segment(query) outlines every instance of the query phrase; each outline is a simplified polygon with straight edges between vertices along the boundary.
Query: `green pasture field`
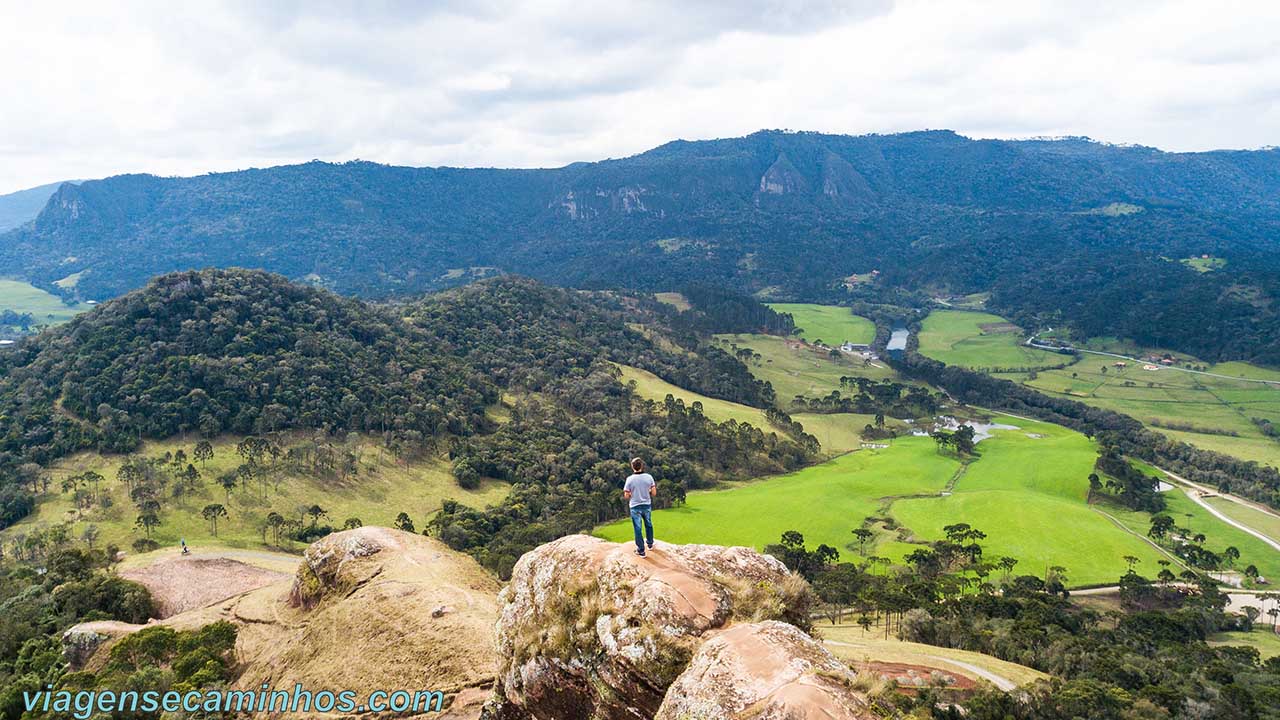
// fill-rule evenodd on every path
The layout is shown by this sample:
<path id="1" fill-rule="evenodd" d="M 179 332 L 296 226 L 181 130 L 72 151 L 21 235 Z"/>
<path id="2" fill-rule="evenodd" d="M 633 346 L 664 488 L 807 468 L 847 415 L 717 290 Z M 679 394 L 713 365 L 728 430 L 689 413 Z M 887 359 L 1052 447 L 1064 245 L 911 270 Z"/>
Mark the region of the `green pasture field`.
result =
<path id="1" fill-rule="evenodd" d="M 1209 366 L 1187 356 L 1179 356 L 1180 365 L 1190 364 L 1227 377 L 1196 374 L 1172 368 L 1143 369 L 1151 363 L 1126 361 L 1106 356 L 1081 354 L 1077 363 L 1063 369 L 997 374 L 1051 395 L 1057 395 L 1132 416 L 1169 437 L 1201 447 L 1280 468 L 1280 440 L 1264 436 L 1252 418 L 1264 418 L 1280 427 L 1280 385 L 1249 382 L 1245 379 L 1280 380 L 1280 372 L 1236 361 Z M 1142 358 L 1147 354 L 1130 346 L 1097 342 L 1089 344 Z"/>
<path id="2" fill-rule="evenodd" d="M 877 514 L 882 506 L 881 498 L 917 494 L 937 494 L 961 466 L 954 458 L 936 453 L 931 439 L 910 437 L 897 439 L 889 449 L 857 451 L 790 474 L 728 485 L 725 489 L 689 493 L 686 505 L 654 513 L 658 537 L 669 542 L 749 546 L 759 548 L 777 542 L 783 532 L 793 529 L 802 532 L 811 548 L 823 543 L 839 548 L 846 560 L 857 554 L 848 548 L 855 541 L 850 531 L 861 526 L 865 517 Z M 633 535 L 629 519 L 598 527 L 597 535 L 613 541 L 625 541 Z"/>
<path id="3" fill-rule="evenodd" d="M 672 306 L 677 310 L 683 312 L 692 308 L 688 301 L 681 293 L 675 292 L 660 292 L 653 295 L 658 301 Z"/>
<path id="4" fill-rule="evenodd" d="M 1219 497 L 1209 497 L 1204 500 L 1220 513 L 1238 522 L 1275 540 L 1280 543 L 1280 517 L 1272 514 Z"/>
<path id="5" fill-rule="evenodd" d="M 823 543 L 839 548 L 846 560 L 859 552 L 849 533 L 869 516 L 887 512 L 919 540 L 940 539 L 945 525 L 964 521 L 988 533 L 984 545 L 990 556 L 1008 555 L 1019 558 L 1021 571 L 1043 575 L 1049 565 L 1063 565 L 1072 586 L 1113 582 L 1128 568 L 1122 557 L 1131 554 L 1152 567 L 1162 554 L 1088 506 L 1085 500 L 1096 449 L 1084 436 L 1057 426 L 998 416 L 999 422 L 1019 426 L 1016 430 L 996 430 L 994 437 L 979 443 L 980 457 L 961 472 L 950 495 L 941 495 L 962 467 L 954 457 L 938 453 L 931 438 L 903 437 L 884 450 L 861 450 L 792 474 L 730 485 L 725 489 L 690 493 L 684 506 L 654 513 L 659 538 L 675 542 L 693 542 L 760 547 L 776 542 L 785 530 L 801 531 L 810 547 Z M 881 530 L 868 552 L 898 560 L 920 545 L 899 540 L 895 534 Z M 598 536 L 622 542 L 632 536 L 628 520 L 597 527 Z"/>
<path id="6" fill-rule="evenodd" d="M 1227 259 L 1219 257 L 1192 257 L 1179 260 L 1181 263 L 1201 273 L 1222 269 L 1227 266 Z"/>
<path id="7" fill-rule="evenodd" d="M 675 386 L 646 371 L 628 366 L 619 366 L 623 374 L 623 383 L 635 382 L 637 394 L 644 398 L 660 402 L 669 394 L 690 405 L 694 402 L 701 402 L 704 415 L 717 422 L 735 421 L 749 424 L 766 432 L 775 430 L 766 418 L 763 410 L 732 402 L 709 397 Z M 826 414 L 798 413 L 792 415 L 792 419 L 801 423 L 807 432 L 814 435 L 828 454 L 838 454 L 861 447 L 860 431 L 868 424 L 874 422 L 874 416 L 857 414 Z M 905 424 L 890 420 L 889 425 L 905 429 Z"/>
<path id="8" fill-rule="evenodd" d="M 853 314 L 849 308 L 838 306 L 828 306 L 804 303 L 770 303 L 769 307 L 777 312 L 789 313 L 793 316 L 796 326 L 802 330 L 801 336 L 809 343 L 820 341 L 829 346 L 838 346 L 845 342 L 860 344 L 869 344 L 875 339 L 875 327 L 871 320 Z"/>
<path id="9" fill-rule="evenodd" d="M 372 438 L 362 438 L 350 448 L 360 457 L 358 474 L 346 479 L 321 477 L 308 472 L 294 473 L 281 468 L 268 484 L 264 498 L 260 481 L 232 491 L 229 498 L 216 479 L 243 462 L 234 449 L 240 438 L 226 436 L 214 442 L 214 457 L 205 464 L 193 462 L 202 475 L 196 494 L 163 498 L 160 516 L 163 523 L 152 531 L 152 538 L 163 546 L 176 546 L 181 538 L 194 547 L 263 548 L 260 525 L 271 511 L 297 519 L 299 506 L 318 504 L 329 513 L 321 522 L 340 528 L 348 517 L 357 517 L 366 525 L 391 526 L 399 512 L 407 512 L 420 530 L 446 499 L 455 499 L 477 508 L 502 501 L 510 487 L 503 483 L 487 480 L 474 492 L 459 488 L 445 459 L 431 458 L 405 463 L 396 459 Z M 116 475 L 124 456 L 82 453 L 59 460 L 50 469 L 50 491 L 37 497 L 36 512 L 1 533 L 4 538 L 56 523 L 71 522 L 71 536 L 78 539 L 86 526 L 93 523 L 100 530 L 99 545 L 115 544 L 126 550 L 144 533 L 133 526 L 138 513 Z M 92 469 L 106 478 L 98 486 L 111 500 L 111 507 L 76 510 L 70 493 L 61 492 L 62 479 Z M 176 439 L 146 443 L 138 454 L 149 458 L 182 448 L 189 457 L 197 441 Z M 210 503 L 224 504 L 229 516 L 219 520 L 217 538 L 199 513 Z M 305 439 L 297 434 L 283 436 L 278 442 L 283 446 Z M 304 545 L 284 540 L 285 549 L 300 550 Z"/>
<path id="10" fill-rule="evenodd" d="M 837 657 L 853 662 L 873 660 L 880 662 L 903 663 L 935 668 L 947 673 L 983 680 L 982 676 L 964 667 L 949 664 L 944 660 L 953 660 L 980 668 L 1019 685 L 1025 685 L 1048 677 L 1045 673 L 982 653 L 885 638 L 883 633 L 875 626 L 870 630 L 865 630 L 860 626 L 847 622 L 839 625 L 818 624 L 816 633 L 821 639 L 833 641 L 826 646 Z"/>
<path id="11" fill-rule="evenodd" d="M 996 415 L 998 423 L 1017 426 L 1018 430 L 996 430 L 994 437 L 977 445 L 982 457 L 968 466 L 949 497 L 905 499 L 892 505 L 892 516 L 924 540 L 942 539 L 944 525 L 966 522 L 989 535 L 983 543 L 989 557 L 1012 556 L 1021 561 L 1015 572 L 1027 572 L 1043 576 L 1048 566 L 1065 566 L 1070 585 L 1089 585 L 1116 581 L 1128 569 L 1123 556 L 1137 556 L 1140 562 L 1153 567 L 1163 555 L 1149 544 L 1119 528 L 1087 505 L 1088 478 L 1096 458 L 1095 444 L 1080 434 L 1055 425 Z"/>
<path id="12" fill-rule="evenodd" d="M 1220 633 L 1211 636 L 1207 639 L 1210 645 L 1219 646 L 1240 646 L 1251 647 L 1258 650 L 1263 660 L 1280 656 L 1280 635 L 1273 631 L 1269 616 L 1264 616 L 1255 623 L 1254 629 L 1250 632 L 1237 631 Z"/>
<path id="13" fill-rule="evenodd" d="M 1024 346 L 1022 332 L 1003 318 L 987 313 L 952 310 L 939 310 L 930 313 L 923 322 L 918 340 L 919 353 L 948 364 L 988 370 L 1049 367 L 1069 362 L 1068 356 Z"/>
<path id="14" fill-rule="evenodd" d="M 769 382 L 773 386 L 780 406 L 786 410 L 795 396 L 821 397 L 840 389 L 840 376 L 863 377 L 874 380 L 897 379 L 897 374 L 881 361 L 866 363 L 859 357 L 842 354 L 834 358 L 830 352 L 788 341 L 782 337 L 753 334 L 726 334 L 716 336 L 717 343 L 724 349 L 730 351 L 735 344 L 739 349 L 749 349 L 760 355 L 759 360 L 745 361 L 752 373 L 757 379 Z"/>
<path id="15" fill-rule="evenodd" d="M 74 306 L 67 306 L 56 296 L 25 282 L 14 280 L 0 280 L 0 311 L 11 310 L 18 314 L 31 313 L 34 325 L 50 325 L 65 322 L 80 313 L 92 308 L 93 306 L 81 303 Z"/>
<path id="16" fill-rule="evenodd" d="M 1241 552 L 1241 558 L 1236 564 L 1237 570 L 1251 564 L 1256 565 L 1264 577 L 1280 577 L 1280 553 L 1259 539 L 1221 521 L 1189 498 L 1181 486 L 1163 493 L 1167 506 L 1164 513 L 1172 517 L 1180 527 L 1188 527 L 1195 533 L 1206 534 L 1205 548 L 1220 554 L 1227 546 L 1234 546 Z M 1112 503 L 1106 503 L 1100 507 L 1114 517 L 1136 534 L 1146 536 L 1150 528 L 1151 514 L 1129 510 Z M 1160 568 L 1143 561 L 1134 570 L 1149 578 L 1153 578 Z"/>

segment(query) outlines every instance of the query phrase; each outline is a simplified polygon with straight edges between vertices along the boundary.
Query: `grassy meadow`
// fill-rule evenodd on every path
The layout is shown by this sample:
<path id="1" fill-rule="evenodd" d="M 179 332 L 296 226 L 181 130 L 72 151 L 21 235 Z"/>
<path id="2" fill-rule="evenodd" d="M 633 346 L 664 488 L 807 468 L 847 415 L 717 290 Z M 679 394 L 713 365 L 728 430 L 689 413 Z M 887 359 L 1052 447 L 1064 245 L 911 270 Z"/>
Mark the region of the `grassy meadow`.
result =
<path id="1" fill-rule="evenodd" d="M 654 513 L 659 538 L 676 543 L 704 543 L 758 547 L 777 542 L 783 531 L 800 530 L 811 547 L 823 543 L 839 548 L 847 558 L 854 539 L 850 531 L 861 526 L 865 517 L 881 512 L 884 498 L 907 495 L 940 493 L 961 465 L 956 459 L 936 453 L 932 439 L 912 437 L 897 439 L 889 449 L 852 452 L 787 475 L 727 484 L 725 489 L 691 492 L 684 506 Z M 629 519 L 599 527 L 596 533 L 609 540 L 624 541 L 632 535 Z"/>
<path id="2" fill-rule="evenodd" d="M 687 299 L 679 292 L 658 292 L 653 296 L 660 302 L 670 305 L 677 310 L 682 312 L 691 309 L 691 306 Z"/>
<path id="3" fill-rule="evenodd" d="M 1206 497 L 1205 502 L 1227 517 L 1267 536 L 1280 543 L 1280 516 L 1247 506 L 1219 497 Z"/>
<path id="4" fill-rule="evenodd" d="M 1057 395 L 1129 415 L 1168 436 L 1205 449 L 1224 453 L 1280 468 L 1280 439 L 1266 437 L 1252 420 L 1260 417 L 1280 426 L 1280 386 L 1246 381 L 1252 379 L 1280 381 L 1280 372 L 1239 362 L 1210 365 L 1180 355 L 1180 365 L 1191 364 L 1228 377 L 1202 375 L 1169 368 L 1146 370 L 1142 364 L 1106 356 L 1081 354 L 1077 363 L 1063 369 L 997 374 L 1051 395 Z M 1139 358 L 1146 354 L 1134 348 L 1103 342 L 1094 346 Z"/>
<path id="5" fill-rule="evenodd" d="M 28 283 L 15 280 L 0 280 L 0 311 L 9 310 L 19 314 L 31 313 L 34 325 L 50 325 L 65 322 L 76 315 L 94 307 L 83 303 L 72 306 L 65 305 L 58 297 Z"/>
<path id="6" fill-rule="evenodd" d="M 1176 486 L 1163 494 L 1167 505 L 1165 513 L 1172 517 L 1180 527 L 1189 527 L 1193 532 L 1206 534 L 1205 548 L 1220 554 L 1227 546 L 1235 546 L 1242 555 L 1236 565 L 1241 568 L 1254 563 L 1265 578 L 1280 577 L 1280 553 L 1256 537 L 1224 523 L 1189 498 L 1181 486 Z M 1151 514 L 1133 511 L 1113 504 L 1107 504 L 1103 509 L 1135 533 L 1145 536 L 1150 528 Z M 1159 569 L 1143 564 L 1134 569 L 1151 578 Z"/>
<path id="7" fill-rule="evenodd" d="M 867 552 L 899 560 L 923 541 L 941 539 L 945 525 L 964 521 L 988 533 L 983 544 L 990 556 L 1008 555 L 1019 559 L 1021 571 L 1043 574 L 1048 566 L 1062 565 L 1072 586 L 1113 582 L 1128 568 L 1123 556 L 1134 555 L 1145 566 L 1155 567 L 1162 554 L 1142 539 L 1120 527 L 1086 504 L 1088 480 L 1096 453 L 1093 443 L 1080 434 L 1056 426 L 1000 416 L 999 422 L 1017 426 L 1017 430 L 1000 430 L 979 444 L 980 457 L 964 467 L 954 456 L 938 453 L 931 438 L 900 437 L 887 449 L 861 450 L 788 475 L 730 484 L 723 489 L 690 493 L 684 506 L 654 513 L 659 537 L 666 540 L 761 547 L 776 542 L 784 530 L 800 530 L 810 547 L 823 543 L 839 548 L 847 560 L 859 552 L 850 533 L 872 515 L 890 514 L 905 530 L 896 533 L 876 524 L 877 535 Z M 632 535 L 628 520 L 597 527 L 598 536 L 622 542 Z"/>
<path id="8" fill-rule="evenodd" d="M 965 667 L 950 665 L 946 660 L 956 661 L 977 667 L 1021 686 L 1048 677 L 1045 673 L 982 653 L 898 640 L 892 637 L 888 638 L 875 626 L 870 630 L 865 630 L 860 626 L 847 622 L 839 625 L 818 624 L 816 629 L 819 637 L 825 641 L 831 641 L 825 647 L 838 657 L 851 662 L 868 661 L 902 663 L 936 668 L 942 671 L 979 680 L 984 678 Z"/>
<path id="9" fill-rule="evenodd" d="M 828 306 L 804 303 L 769 303 L 769 307 L 777 312 L 792 314 L 796 327 L 802 330 L 801 337 L 809 343 L 820 341 L 829 346 L 838 346 L 845 342 L 860 344 L 869 344 L 875 339 L 875 327 L 871 320 L 853 314 L 849 308 L 838 306 Z"/>
<path id="10" fill-rule="evenodd" d="M 930 313 L 923 322 L 918 339 L 920 353 L 947 364 L 979 369 L 1030 368 L 1048 367 L 1065 363 L 1069 358 L 1058 354 L 1025 346 L 1021 330 L 1003 318 L 988 313 L 953 310 L 938 310 Z"/>
<path id="11" fill-rule="evenodd" d="M 843 376 L 865 377 L 874 380 L 897 379 L 896 373 L 883 363 L 865 363 L 860 358 L 844 355 L 834 358 L 829 352 L 793 343 L 776 336 L 752 334 L 725 334 L 716 336 L 717 343 L 728 351 L 735 345 L 740 349 L 750 349 L 761 357 L 747 363 L 753 375 L 758 379 L 769 382 L 773 386 L 780 405 L 785 409 L 795 396 L 819 397 L 840 389 L 839 379 Z"/>
<path id="12" fill-rule="evenodd" d="M 1067 568 L 1067 576 L 1073 586 L 1112 582 L 1126 571 L 1125 555 L 1135 556 L 1146 566 L 1153 566 L 1164 556 L 1143 540 L 1121 529 L 1087 504 L 1088 478 L 1097 454 L 1094 444 L 1082 435 L 1055 425 L 997 415 L 998 422 L 1019 427 L 1015 430 L 996 430 L 994 437 L 979 443 L 980 459 L 969 464 L 949 497 L 904 499 L 892 505 L 893 516 L 920 537 L 931 541 L 943 538 L 943 526 L 964 521 L 988 533 L 983 545 L 989 555 L 1019 558 L 1019 570 L 1043 575 L 1047 567 L 1057 565 Z"/>
<path id="13" fill-rule="evenodd" d="M 734 421 L 748 424 L 766 431 L 772 428 L 766 418 L 763 410 L 732 402 L 709 397 L 678 387 L 646 371 L 628 366 L 619 366 L 623 374 L 623 383 L 634 382 L 637 394 L 647 399 L 661 402 L 668 393 L 690 405 L 694 402 L 701 402 L 704 415 L 718 422 Z M 808 432 L 816 437 L 826 453 L 837 454 L 858 448 L 861 442 L 860 433 L 867 424 L 874 422 L 874 416 L 858 414 L 828 414 L 798 413 L 792 415 L 793 420 L 800 422 Z M 905 428 L 904 424 L 891 420 L 888 424 Z"/>
<path id="14" fill-rule="evenodd" d="M 359 517 L 364 524 L 391 526 L 399 511 L 407 512 L 420 529 L 445 499 L 456 499 L 478 508 L 501 501 L 509 486 L 488 480 L 474 492 L 459 488 L 446 461 L 434 457 L 402 463 L 368 437 L 346 446 L 359 457 L 357 474 L 344 480 L 334 476 L 292 472 L 279 463 L 264 496 L 261 484 L 256 480 L 247 488 L 238 487 L 228 495 L 215 479 L 243 462 L 234 449 L 240 438 L 226 436 L 214 442 L 214 457 L 204 465 L 193 463 L 201 473 L 200 486 L 194 494 L 163 498 L 160 516 L 163 523 L 152 531 L 152 538 L 163 546 L 174 546 L 183 538 L 194 547 L 263 548 L 260 525 L 271 510 L 297 519 L 299 506 L 317 504 L 329 512 L 325 522 L 339 528 L 348 517 Z M 116 475 L 125 456 L 82 453 L 59 460 L 50 469 L 50 491 L 38 497 L 36 512 L 0 534 L 5 537 L 61 522 L 71 522 L 71 536 L 78 539 L 86 526 L 94 523 L 100 531 L 99 545 L 114 543 L 127 550 L 144 532 L 133 527 L 138 512 Z M 99 489 L 110 498 L 111 506 L 76 510 L 70 494 L 61 492 L 61 480 L 93 469 L 105 478 Z M 196 441 L 175 439 L 148 443 L 136 454 L 153 458 L 181 448 L 190 457 Z M 229 517 L 219 520 L 217 537 L 199 512 L 211 502 L 225 505 Z M 277 441 L 283 447 L 306 439 L 301 435 L 286 435 Z M 286 547 L 302 548 L 302 544 L 283 541 Z"/>
<path id="15" fill-rule="evenodd" d="M 1270 625 L 1269 618 L 1264 617 L 1257 622 L 1251 632 L 1236 631 L 1220 633 L 1210 636 L 1208 640 L 1210 645 L 1219 646 L 1238 646 L 1249 647 L 1257 650 L 1264 661 L 1270 658 L 1280 656 L 1280 635 L 1273 631 Z"/>

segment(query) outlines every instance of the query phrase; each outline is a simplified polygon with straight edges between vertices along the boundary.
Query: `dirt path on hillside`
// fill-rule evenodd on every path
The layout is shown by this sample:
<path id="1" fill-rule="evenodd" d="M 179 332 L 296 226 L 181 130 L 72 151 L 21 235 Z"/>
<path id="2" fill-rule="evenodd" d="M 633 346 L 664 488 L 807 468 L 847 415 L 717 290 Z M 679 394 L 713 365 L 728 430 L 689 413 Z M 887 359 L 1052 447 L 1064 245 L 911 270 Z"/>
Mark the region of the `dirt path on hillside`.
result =
<path id="1" fill-rule="evenodd" d="M 1007 678 L 967 662 L 934 655 L 924 654 L 921 656 L 946 665 L 960 668 L 990 682 L 999 689 L 1006 692 L 1018 689 L 1018 684 Z M 823 640 L 824 644 L 855 649 L 863 649 L 864 646 L 832 640 Z"/>
<path id="2" fill-rule="evenodd" d="M 1220 493 L 1200 484 L 1192 482 L 1161 468 L 1156 468 L 1168 476 L 1189 489 L 1185 495 L 1220 520 L 1261 540 L 1276 550 L 1280 552 L 1280 541 L 1235 520 L 1227 516 L 1203 500 L 1203 496 L 1210 496 L 1219 497 L 1256 510 L 1271 513 L 1262 510 L 1253 504 L 1244 502 L 1229 495 Z"/>

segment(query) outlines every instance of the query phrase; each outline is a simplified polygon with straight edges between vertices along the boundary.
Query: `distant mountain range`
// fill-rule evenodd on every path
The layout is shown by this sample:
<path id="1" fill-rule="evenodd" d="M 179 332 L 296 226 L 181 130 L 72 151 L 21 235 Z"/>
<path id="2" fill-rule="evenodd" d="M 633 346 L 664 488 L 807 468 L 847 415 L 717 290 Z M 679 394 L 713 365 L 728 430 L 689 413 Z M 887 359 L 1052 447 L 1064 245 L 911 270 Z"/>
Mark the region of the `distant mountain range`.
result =
<path id="1" fill-rule="evenodd" d="M 0 232 L 15 228 L 25 223 L 35 219 L 46 206 L 50 198 L 63 183 L 57 182 L 18 191 L 0 196 Z"/>
<path id="2" fill-rule="evenodd" d="M 1167 153 L 1152 148 L 1109 145 L 1079 138 L 1017 141 L 971 140 L 946 130 L 860 137 L 768 131 L 733 139 L 670 143 L 633 157 L 541 170 L 406 168 L 365 163 L 309 164 L 182 178 L 129 175 L 60 188 L 32 224 L 0 236 L 0 274 L 21 275 L 42 286 L 82 271 L 75 293 L 98 300 L 141 285 L 157 273 L 209 266 L 259 267 L 346 293 L 375 297 L 428 290 L 503 271 L 574 286 L 669 289 L 697 279 L 802 299 L 841 299 L 844 279 L 879 269 L 878 284 L 946 292 L 993 291 L 993 305 L 1009 314 L 1062 316 L 1091 334 L 1120 334 L 1205 355 L 1280 359 L 1267 334 L 1273 326 L 1280 231 L 1280 150 Z M 1204 255 L 1226 258 L 1227 269 L 1201 274 L 1175 260 Z"/>

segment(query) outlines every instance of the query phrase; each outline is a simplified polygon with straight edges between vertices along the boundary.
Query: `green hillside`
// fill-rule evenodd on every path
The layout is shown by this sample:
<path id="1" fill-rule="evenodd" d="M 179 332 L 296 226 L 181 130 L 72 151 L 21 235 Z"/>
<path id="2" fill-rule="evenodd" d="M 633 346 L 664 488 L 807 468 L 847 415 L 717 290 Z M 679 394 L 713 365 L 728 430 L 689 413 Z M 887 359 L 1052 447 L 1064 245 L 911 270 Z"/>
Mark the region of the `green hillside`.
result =
<path id="1" fill-rule="evenodd" d="M 1054 353 L 1024 346 L 1021 330 L 1001 317 L 987 313 L 950 310 L 935 310 L 924 319 L 919 335 L 919 353 L 948 364 L 988 370 L 1034 368 L 1064 364 L 1070 359 Z"/>
<path id="2" fill-rule="evenodd" d="M 963 468 L 954 458 L 938 453 L 931 438 L 901 437 L 887 449 L 858 451 L 786 476 L 738 483 L 721 490 L 691 493 L 684 506 L 654 513 L 659 536 L 674 542 L 703 542 L 761 547 L 776 542 L 785 530 L 800 530 L 811 545 L 824 543 L 842 550 L 842 556 L 857 552 L 851 533 L 867 516 L 890 514 L 918 541 L 941 539 L 944 525 L 965 522 L 987 533 L 983 546 L 991 557 L 1006 555 L 1019 559 L 1019 571 L 1043 573 L 1047 566 L 1064 566 L 1071 585 L 1114 582 L 1127 568 L 1124 556 L 1134 555 L 1148 568 L 1165 556 L 1142 539 L 1119 528 L 1085 503 L 1096 450 L 1091 442 L 1079 434 L 1052 425 L 998 416 L 998 421 L 1016 428 L 996 431 L 994 437 L 979 443 L 980 457 Z M 877 540 L 869 552 L 899 560 L 916 547 L 877 525 Z M 630 522 L 620 521 L 597 528 L 597 534 L 620 542 L 630 537 Z"/>
<path id="3" fill-rule="evenodd" d="M 163 547 L 176 546 L 181 538 L 194 547 L 218 546 L 240 548 L 278 547 L 297 551 L 308 543 L 276 538 L 266 521 L 271 511 L 306 525 L 314 519 L 305 510 L 317 505 L 328 513 L 316 521 L 340 529 L 350 517 L 364 524 L 394 526 L 398 513 L 405 512 L 420 529 L 447 499 L 482 507 L 501 502 L 509 489 L 506 484 L 488 480 L 472 491 L 459 487 L 447 463 L 437 458 L 399 459 L 373 438 L 353 436 L 341 441 L 290 432 L 274 439 L 288 455 L 289 449 L 328 452 L 343 464 L 332 470 L 309 461 L 282 459 L 264 464 L 262 477 L 237 481 L 229 491 L 218 482 L 223 475 L 234 472 L 246 461 L 235 450 L 242 437 L 221 437 L 212 443 L 213 457 L 203 463 L 191 458 L 197 441 L 176 439 L 146 443 L 131 456 L 80 453 L 60 460 L 49 468 L 49 491 L 38 495 L 35 513 L 0 533 L 0 539 L 11 541 L 37 530 L 64 524 L 71 538 L 80 538 L 89 526 L 96 528 L 98 545 L 113 544 L 128 550 L 136 540 L 149 537 Z M 181 449 L 201 475 L 188 487 L 164 465 L 158 515 L 160 523 L 149 533 L 135 524 L 139 514 L 119 473 L 122 464 L 129 458 L 158 459 Z M 81 486 L 93 494 L 78 506 L 74 489 L 62 489 L 65 480 L 92 472 L 104 477 L 98 484 Z M 211 504 L 223 505 L 227 516 L 219 518 L 215 537 L 212 523 L 200 514 Z"/>
<path id="4" fill-rule="evenodd" d="M 802 330 L 801 336 L 808 342 L 822 342 L 829 346 L 838 346 L 846 342 L 861 344 L 869 344 L 875 339 L 875 326 L 870 320 L 853 314 L 849 307 L 829 306 L 804 303 L 770 303 L 769 307 L 778 312 L 792 314 L 796 327 Z"/>

